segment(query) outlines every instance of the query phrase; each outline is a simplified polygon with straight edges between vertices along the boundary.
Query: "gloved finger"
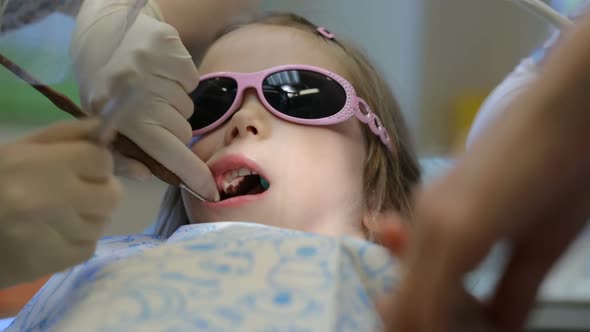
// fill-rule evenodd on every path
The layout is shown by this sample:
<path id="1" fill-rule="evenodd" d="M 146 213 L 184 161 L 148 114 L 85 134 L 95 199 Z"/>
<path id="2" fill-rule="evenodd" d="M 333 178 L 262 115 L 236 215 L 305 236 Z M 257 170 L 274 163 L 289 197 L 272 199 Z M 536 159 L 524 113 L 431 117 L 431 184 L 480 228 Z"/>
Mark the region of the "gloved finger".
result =
<path id="1" fill-rule="evenodd" d="M 142 15 L 131 28 L 120 47 L 116 49 L 113 55 L 104 67 L 111 73 L 146 73 L 180 83 L 181 88 L 187 93 L 195 89 L 199 81 L 199 74 L 192 57 L 182 42 L 175 28 L 167 24 Z M 131 67 L 129 61 L 133 63 Z"/>
<path id="2" fill-rule="evenodd" d="M 64 236 L 70 243 L 78 245 L 85 245 L 95 243 L 103 236 L 106 227 L 111 218 L 103 215 L 81 214 L 77 218 L 68 228 L 64 228 Z"/>
<path id="3" fill-rule="evenodd" d="M 194 105 L 188 93 L 193 91 L 187 92 L 175 81 L 160 77 L 155 77 L 154 79 L 146 83 L 146 88 L 152 91 L 153 96 L 151 98 L 159 103 L 168 104 L 172 106 L 171 111 L 175 110 L 182 115 L 185 120 L 189 118 L 194 112 Z"/>
<path id="4" fill-rule="evenodd" d="M 38 230 L 43 233 L 43 241 L 28 241 L 27 246 L 23 248 L 18 260 L 11 261 L 11 269 L 17 272 L 18 276 L 14 282 L 18 283 L 33 281 L 45 275 L 56 273 L 74 265 L 85 261 L 79 258 L 80 254 L 77 249 L 53 229 L 49 228 L 42 228 Z"/>
<path id="5" fill-rule="evenodd" d="M 142 79 L 141 88 L 148 91 L 146 98 L 140 105 L 134 106 L 142 111 L 139 112 L 147 112 L 153 109 L 151 103 L 154 102 L 167 104 L 173 107 L 169 110 L 178 112 L 186 120 L 191 116 L 194 110 L 194 105 L 188 93 L 193 91 L 186 92 L 183 88 L 176 80 L 151 74 L 146 78 Z M 120 76 L 113 76 L 112 72 L 112 68 L 109 70 L 102 70 L 95 74 L 95 84 L 92 89 L 87 92 L 88 110 L 92 113 L 98 113 L 112 97 L 117 94 L 119 87 L 128 80 L 127 69 L 123 68 L 119 69 Z M 135 115 L 138 112 L 128 112 Z M 123 118 L 126 118 L 124 114 Z"/>
<path id="6" fill-rule="evenodd" d="M 179 177 L 185 184 L 198 193 L 209 199 L 219 200 L 219 193 L 210 170 L 206 164 L 202 161 L 181 141 L 167 129 L 157 126 L 142 126 L 134 131 L 130 136 L 143 150 Z M 137 135 L 138 140 L 132 135 Z"/>
<path id="7" fill-rule="evenodd" d="M 52 143 L 88 139 L 91 133 L 98 128 L 99 120 L 95 118 L 91 119 L 77 120 L 59 122 L 35 133 L 28 136 L 25 140 L 41 143 Z"/>
<path id="8" fill-rule="evenodd" d="M 141 181 L 147 181 L 154 178 L 153 174 L 151 172 L 148 167 L 143 164 L 135 159 L 129 158 L 121 154 L 114 150 L 113 155 L 115 167 L 115 174 L 127 177 L 133 179 Z"/>
<path id="9" fill-rule="evenodd" d="M 82 243 L 94 241 L 100 237 L 104 228 L 104 223 L 87 223 L 73 206 L 70 206 L 66 208 L 62 208 L 59 212 L 54 214 L 51 218 L 47 218 L 48 228 L 53 237 L 62 240 L 55 243 Z"/>
<path id="10" fill-rule="evenodd" d="M 81 180 L 74 184 L 73 192 L 76 194 L 71 198 L 75 209 L 77 210 L 80 215 L 89 215 L 105 217 L 110 217 L 120 203 L 123 193 L 123 188 L 119 181 L 114 177 L 112 177 L 106 182 L 86 182 Z"/>
<path id="11" fill-rule="evenodd" d="M 151 129 L 157 127 L 167 130 L 171 134 L 184 144 L 188 144 L 192 137 L 192 130 L 190 125 L 186 119 L 166 102 L 161 102 L 154 100 L 144 109 L 140 120 L 129 117 L 124 120 L 130 124 L 122 124 L 119 129 L 137 144 L 151 135 Z"/>
<path id="12" fill-rule="evenodd" d="M 82 214 L 78 217 L 80 217 L 82 225 L 86 230 L 87 228 L 86 236 L 80 236 L 70 239 L 74 242 L 82 244 L 87 243 L 95 243 L 101 239 L 104 235 L 105 230 L 108 224 L 112 221 L 112 215 L 107 216 L 96 214 L 98 215 L 88 214 Z"/>
<path id="13" fill-rule="evenodd" d="M 64 243 L 63 249 L 61 252 L 61 264 L 63 267 L 59 270 L 62 270 L 84 262 L 91 258 L 96 250 L 96 246 L 98 241 L 98 237 L 96 240 L 83 241 L 71 240 Z"/>
<path id="14" fill-rule="evenodd" d="M 104 1 L 84 1 L 76 18 L 77 23 L 73 32 L 72 40 L 69 52 L 71 56 L 75 61 L 78 67 L 85 68 L 86 72 L 80 74 L 87 74 L 104 65 L 110 59 L 110 55 L 114 52 L 120 38 L 123 38 L 123 32 L 126 16 L 126 9 L 130 5 L 124 1 L 117 4 L 108 4 Z M 99 51 L 94 47 L 84 47 L 88 45 L 100 45 Z M 108 36 L 111 38 L 104 38 Z"/>
<path id="15" fill-rule="evenodd" d="M 149 65 L 150 69 L 154 75 L 166 78 L 171 81 L 176 81 L 184 88 L 185 92 L 192 92 L 198 84 L 199 80 L 199 73 L 192 57 L 182 42 L 176 30 L 171 26 L 162 22 L 157 22 L 161 26 L 149 35 L 145 40 L 148 44 L 143 48 L 150 51 L 150 56 L 144 65 Z"/>
<path id="16" fill-rule="evenodd" d="M 114 165 L 112 155 L 108 149 L 86 141 L 81 141 L 72 143 L 59 143 L 54 146 L 55 158 L 59 158 L 66 161 L 75 174 L 86 181 L 93 181 L 98 182 L 107 181 L 112 175 L 114 171 Z"/>

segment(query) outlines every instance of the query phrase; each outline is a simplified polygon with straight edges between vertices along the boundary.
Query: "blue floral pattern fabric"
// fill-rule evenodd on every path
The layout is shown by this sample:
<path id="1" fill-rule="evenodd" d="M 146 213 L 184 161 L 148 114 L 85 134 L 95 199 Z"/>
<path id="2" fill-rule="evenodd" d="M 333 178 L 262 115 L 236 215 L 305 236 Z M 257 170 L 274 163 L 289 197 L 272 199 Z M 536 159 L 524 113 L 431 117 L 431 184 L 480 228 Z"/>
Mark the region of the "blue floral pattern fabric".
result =
<path id="1" fill-rule="evenodd" d="M 94 257 L 86 263 L 54 276 L 24 308 L 7 331 L 258 331 L 262 332 L 345 331 L 377 331 L 381 323 L 373 304 L 379 296 L 391 295 L 397 280 L 396 264 L 385 248 L 362 240 L 349 238 L 334 238 L 248 223 L 212 223 L 184 226 L 167 239 L 143 235 L 106 238 L 101 241 Z"/>

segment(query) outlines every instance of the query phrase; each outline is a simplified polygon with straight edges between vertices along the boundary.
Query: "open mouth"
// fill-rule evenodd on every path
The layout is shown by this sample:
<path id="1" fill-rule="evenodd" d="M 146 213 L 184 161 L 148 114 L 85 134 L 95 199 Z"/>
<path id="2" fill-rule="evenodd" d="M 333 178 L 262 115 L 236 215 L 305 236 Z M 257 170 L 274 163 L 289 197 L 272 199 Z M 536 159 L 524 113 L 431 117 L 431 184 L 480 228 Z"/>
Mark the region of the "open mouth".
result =
<path id="1" fill-rule="evenodd" d="M 257 195 L 265 192 L 270 188 L 270 184 L 267 179 L 255 172 L 246 168 L 237 169 L 225 172 L 219 179 L 217 183 L 221 201 L 240 196 Z"/>

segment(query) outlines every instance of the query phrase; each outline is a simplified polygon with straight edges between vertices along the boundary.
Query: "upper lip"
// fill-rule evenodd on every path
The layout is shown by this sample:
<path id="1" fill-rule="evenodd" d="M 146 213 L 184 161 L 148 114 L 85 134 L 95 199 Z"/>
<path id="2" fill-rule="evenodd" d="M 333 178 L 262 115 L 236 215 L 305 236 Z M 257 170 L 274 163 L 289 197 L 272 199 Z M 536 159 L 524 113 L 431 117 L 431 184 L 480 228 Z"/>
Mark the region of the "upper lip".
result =
<path id="1" fill-rule="evenodd" d="M 269 180 L 267 176 L 260 166 L 252 159 L 240 154 L 230 154 L 219 158 L 212 162 L 210 166 L 211 171 L 216 183 L 219 190 L 221 190 L 224 178 L 224 174 L 229 171 L 236 170 L 243 168 L 248 169 L 258 174 L 265 179 Z"/>

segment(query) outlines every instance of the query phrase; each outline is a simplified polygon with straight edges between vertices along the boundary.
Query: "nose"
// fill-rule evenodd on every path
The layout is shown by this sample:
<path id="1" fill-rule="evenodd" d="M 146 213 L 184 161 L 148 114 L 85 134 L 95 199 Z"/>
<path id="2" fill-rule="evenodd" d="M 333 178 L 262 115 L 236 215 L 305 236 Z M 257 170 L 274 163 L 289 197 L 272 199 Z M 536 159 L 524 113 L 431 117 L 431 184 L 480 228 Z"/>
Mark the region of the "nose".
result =
<path id="1" fill-rule="evenodd" d="M 270 120 L 271 115 L 264 107 L 253 90 L 245 91 L 243 100 L 239 110 L 234 113 L 227 126 L 224 139 L 225 145 L 229 145 L 234 141 L 240 139 L 263 139 L 269 136 L 271 131 Z"/>

